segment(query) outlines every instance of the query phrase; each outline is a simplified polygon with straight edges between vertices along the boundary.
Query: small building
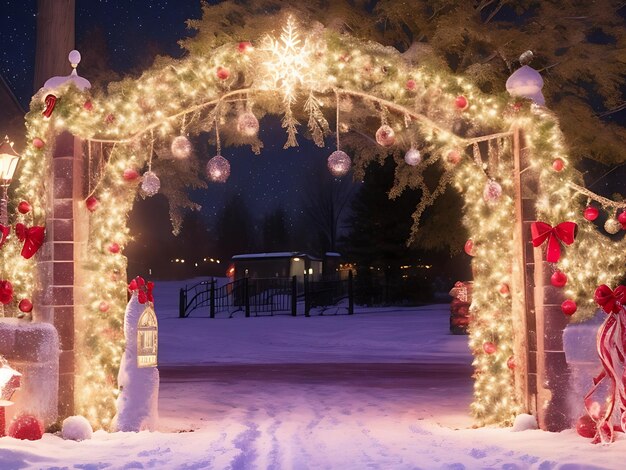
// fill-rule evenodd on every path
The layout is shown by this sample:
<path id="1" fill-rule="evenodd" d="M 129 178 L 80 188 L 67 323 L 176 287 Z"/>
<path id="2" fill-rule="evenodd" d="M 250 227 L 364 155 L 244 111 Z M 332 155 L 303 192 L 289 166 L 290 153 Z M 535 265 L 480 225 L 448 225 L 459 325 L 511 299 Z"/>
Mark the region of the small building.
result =
<path id="1" fill-rule="evenodd" d="M 305 253 L 297 252 L 275 252 L 271 253 L 241 254 L 233 256 L 232 260 L 234 271 L 229 270 L 232 274 L 232 279 L 240 279 L 245 277 L 254 278 L 297 277 L 302 278 L 305 273 L 309 275 L 313 279 L 317 279 L 322 276 L 323 263 L 321 259 L 312 256 Z"/>

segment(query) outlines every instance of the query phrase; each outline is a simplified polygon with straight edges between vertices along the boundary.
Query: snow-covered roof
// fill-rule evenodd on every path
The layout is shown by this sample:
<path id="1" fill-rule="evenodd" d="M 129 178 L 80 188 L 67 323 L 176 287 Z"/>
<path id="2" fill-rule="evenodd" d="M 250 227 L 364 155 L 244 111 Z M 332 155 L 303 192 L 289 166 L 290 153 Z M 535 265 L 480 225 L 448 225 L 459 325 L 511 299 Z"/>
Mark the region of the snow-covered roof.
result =
<path id="1" fill-rule="evenodd" d="M 340 253 L 334 252 L 326 252 L 325 255 L 327 257 L 341 257 L 342 255 Z"/>
<path id="2" fill-rule="evenodd" d="M 312 260 L 320 260 L 317 258 L 312 256 L 305 253 L 299 252 L 273 252 L 269 253 L 257 253 L 234 255 L 231 260 L 265 259 L 282 258 L 292 258 L 297 257 L 304 258 L 308 258 Z"/>

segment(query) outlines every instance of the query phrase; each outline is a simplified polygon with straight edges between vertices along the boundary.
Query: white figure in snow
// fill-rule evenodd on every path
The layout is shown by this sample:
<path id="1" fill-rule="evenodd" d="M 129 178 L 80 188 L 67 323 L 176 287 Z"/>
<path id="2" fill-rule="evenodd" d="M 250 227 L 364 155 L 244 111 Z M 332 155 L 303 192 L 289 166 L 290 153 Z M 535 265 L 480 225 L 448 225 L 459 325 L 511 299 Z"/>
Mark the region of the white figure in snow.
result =
<path id="1" fill-rule="evenodd" d="M 121 361 L 118 377 L 118 384 L 120 391 L 117 401 L 117 414 L 115 418 L 115 427 L 117 431 L 128 431 L 156 430 L 158 418 L 158 405 L 159 373 L 157 367 L 157 354 L 158 338 L 157 321 L 153 306 L 152 288 L 154 283 L 147 283 L 139 277 L 130 282 L 129 289 L 133 292 L 125 313 L 124 329 L 126 341 L 125 351 Z"/>

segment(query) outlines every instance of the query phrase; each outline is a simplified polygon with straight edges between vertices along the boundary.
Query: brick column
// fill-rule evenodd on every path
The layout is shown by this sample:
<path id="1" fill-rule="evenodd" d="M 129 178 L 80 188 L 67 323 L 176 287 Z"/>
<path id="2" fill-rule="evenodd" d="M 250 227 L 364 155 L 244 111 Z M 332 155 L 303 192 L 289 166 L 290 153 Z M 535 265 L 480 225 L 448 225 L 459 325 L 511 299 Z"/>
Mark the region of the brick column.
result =
<path id="1" fill-rule="evenodd" d="M 75 286 L 77 282 L 79 264 L 77 260 L 79 251 L 86 240 L 87 232 L 83 218 L 76 203 L 83 200 L 83 171 L 81 142 L 67 132 L 58 136 L 51 164 L 52 183 L 49 187 L 48 202 L 49 211 L 47 215 L 46 224 L 47 235 L 38 266 L 41 284 L 44 288 L 38 303 L 40 307 L 36 310 L 35 321 L 52 323 L 58 331 L 60 344 L 59 375 L 59 415 L 61 419 L 74 413 L 75 337 L 75 311 L 77 307 Z"/>

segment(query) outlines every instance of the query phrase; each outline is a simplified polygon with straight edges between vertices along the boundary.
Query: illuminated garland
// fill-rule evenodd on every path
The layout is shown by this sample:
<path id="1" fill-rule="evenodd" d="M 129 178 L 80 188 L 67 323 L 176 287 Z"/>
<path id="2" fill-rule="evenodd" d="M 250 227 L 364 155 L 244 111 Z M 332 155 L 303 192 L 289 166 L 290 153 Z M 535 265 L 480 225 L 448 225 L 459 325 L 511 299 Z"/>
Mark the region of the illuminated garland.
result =
<path id="1" fill-rule="evenodd" d="M 334 107 L 337 100 L 351 112 L 343 112 L 345 131 L 355 130 L 372 136 L 380 122 L 391 124 L 396 136 L 396 150 L 417 142 L 426 158 L 422 167 L 410 168 L 400 162 L 391 196 L 396 196 L 406 187 L 420 187 L 425 195 L 415 217 L 415 231 L 422 211 L 452 182 L 465 195 L 465 221 L 474 243 L 474 292 L 470 346 L 475 357 L 475 400 L 471 409 L 481 423 L 509 423 L 521 409 L 508 364 L 514 355 L 510 297 L 502 286 L 509 282 L 513 222 L 511 145 L 503 143 L 497 161 L 485 170 L 480 162 L 466 157 L 459 163 L 449 161 L 450 151 L 475 150 L 476 142 L 505 141 L 514 125 L 524 129 L 531 152 L 533 169 L 540 173 L 541 191 L 537 207 L 539 218 L 553 224 L 566 220 L 578 221 L 581 228 L 575 246 L 568 248 L 559 265 L 571 278 L 565 293 L 583 306 L 591 306 L 593 289 L 600 283 L 611 284 L 623 265 L 624 251 L 618 243 L 609 243 L 592 225 L 581 220 L 581 211 L 569 182 L 582 183 L 567 158 L 555 116 L 534 108 L 513 106 L 508 96 L 485 96 L 463 79 L 409 65 L 396 50 L 320 29 L 301 39 L 293 21 L 289 19 L 281 38 L 263 38 L 257 51 L 247 43 L 223 45 L 209 57 L 192 56 L 180 61 L 163 59 L 139 78 L 112 84 L 107 95 L 91 96 L 68 86 L 54 91 L 60 98 L 50 120 L 42 117 L 44 95 L 35 94 L 27 120 L 28 142 L 40 137 L 48 144 L 40 150 L 31 145 L 23 154 L 23 166 L 17 197 L 33 204 L 32 223 L 42 223 L 49 208 L 44 206 L 53 141 L 62 130 L 105 146 L 104 166 L 92 194 L 100 204 L 90 216 L 89 255 L 83 266 L 88 277 L 88 306 L 77 321 L 83 327 L 77 341 L 80 359 L 76 384 L 78 412 L 86 415 L 95 426 L 108 427 L 115 410 L 115 376 L 123 348 L 121 329 L 126 296 L 125 257 L 111 249 L 113 243 L 123 249 L 130 240 L 126 219 L 138 187 L 122 179 L 122 173 L 129 168 L 142 169 L 152 157 L 153 144 L 167 149 L 173 138 L 184 133 L 196 134 L 213 128 L 216 119 L 235 122 L 243 104 L 260 119 L 265 113 L 284 113 L 283 125 L 288 135 L 286 146 L 295 145 L 301 102 L 306 98 L 309 130 L 319 146 L 331 131 L 322 109 Z M 21 260 L 14 244 L 2 250 L 3 266 L 11 266 L 5 275 L 12 280 L 18 297 L 32 296 L 35 289 L 33 262 Z M 427 191 L 422 172 L 426 167 L 442 161 L 446 168 L 438 189 Z M 351 143 L 364 148 L 355 160 L 358 169 L 390 151 L 379 147 L 369 151 L 353 138 Z M 257 151 L 262 145 L 256 136 L 240 136 L 221 125 L 226 143 L 247 143 Z M 483 194 L 490 177 L 501 186 L 502 195 L 494 201 L 485 201 Z M 557 155 L 566 163 L 563 171 L 555 172 L 551 164 Z M 579 319 L 587 317 L 591 309 L 580 308 Z M 350 147 L 350 140 L 343 139 L 343 147 Z"/>

